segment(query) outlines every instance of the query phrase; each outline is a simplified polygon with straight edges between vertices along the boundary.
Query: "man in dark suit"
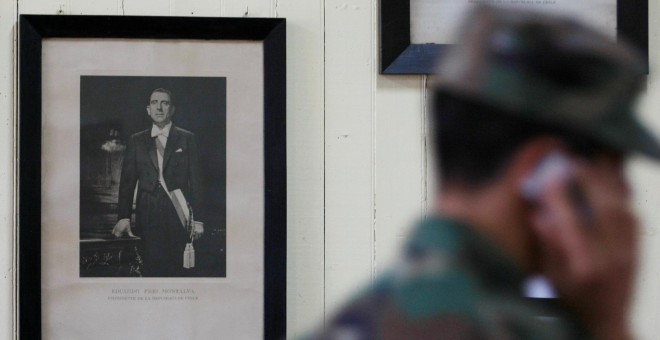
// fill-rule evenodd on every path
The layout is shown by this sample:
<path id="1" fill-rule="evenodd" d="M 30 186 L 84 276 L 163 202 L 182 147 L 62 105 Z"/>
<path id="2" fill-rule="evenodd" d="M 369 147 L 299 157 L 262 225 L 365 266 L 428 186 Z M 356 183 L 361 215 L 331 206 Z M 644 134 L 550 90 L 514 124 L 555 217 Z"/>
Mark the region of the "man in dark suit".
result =
<path id="1" fill-rule="evenodd" d="M 199 202 L 201 185 L 198 151 L 194 134 L 173 125 L 171 119 L 175 112 L 171 91 L 161 88 L 152 91 L 147 111 L 153 123 L 151 128 L 134 134 L 129 138 L 123 161 L 118 198 L 118 220 L 112 232 L 117 238 L 126 233 L 130 236 L 134 236 L 130 221 L 136 184 L 137 188 L 135 215 L 135 231 L 143 240 L 144 276 L 169 277 L 182 275 L 184 249 L 191 236 L 184 226 L 172 200 L 173 192 L 179 189 L 194 210 L 195 220 L 200 220 Z M 199 228 L 193 232 L 193 237 L 199 237 L 204 230 Z"/>

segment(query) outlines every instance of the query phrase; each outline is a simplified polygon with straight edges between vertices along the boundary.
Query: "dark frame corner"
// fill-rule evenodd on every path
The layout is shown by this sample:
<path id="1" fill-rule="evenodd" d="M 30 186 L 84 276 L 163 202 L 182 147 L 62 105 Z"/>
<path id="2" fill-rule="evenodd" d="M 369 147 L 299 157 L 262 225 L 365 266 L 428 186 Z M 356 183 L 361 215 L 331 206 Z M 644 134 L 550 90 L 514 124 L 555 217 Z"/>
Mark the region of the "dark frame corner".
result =
<path id="1" fill-rule="evenodd" d="M 284 338 L 286 334 L 286 142 L 286 20 L 267 18 L 194 18 L 174 17 L 21 15 L 19 21 L 19 117 L 18 122 L 19 140 L 19 201 L 18 250 L 19 262 L 18 275 L 19 339 L 41 339 L 41 229 L 41 154 L 41 100 L 42 86 L 41 75 L 42 65 L 41 52 L 42 40 L 46 38 L 117 38 L 221 40 L 243 40 L 264 41 L 264 88 L 265 188 L 264 310 L 264 336 L 267 340 Z"/>
<path id="2" fill-rule="evenodd" d="M 446 50 L 449 45 L 433 44 L 412 44 L 410 36 L 410 0 L 380 0 L 380 47 L 381 51 L 380 70 L 381 74 L 432 74 L 435 60 Z M 648 57 L 649 53 L 648 32 L 648 0 L 617 0 L 617 34 L 632 42 L 641 52 L 645 57 L 648 71 Z M 641 21 L 640 18 L 647 18 Z"/>

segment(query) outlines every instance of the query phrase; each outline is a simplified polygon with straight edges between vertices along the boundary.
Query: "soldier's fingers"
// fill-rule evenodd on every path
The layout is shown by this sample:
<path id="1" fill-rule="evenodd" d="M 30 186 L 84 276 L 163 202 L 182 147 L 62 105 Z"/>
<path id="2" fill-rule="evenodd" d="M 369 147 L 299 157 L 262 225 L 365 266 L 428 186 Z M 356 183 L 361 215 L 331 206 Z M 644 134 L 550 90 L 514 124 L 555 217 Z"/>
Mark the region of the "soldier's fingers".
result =
<path id="1" fill-rule="evenodd" d="M 595 267 L 595 255 L 591 250 L 590 241 L 585 233 L 586 224 L 569 192 L 570 188 L 566 180 L 552 181 L 542 196 L 539 208 L 546 227 L 545 233 L 555 233 L 551 236 L 546 236 L 546 240 L 556 243 L 551 246 L 556 256 L 562 257 L 566 273 L 574 280 L 579 282 L 589 280 L 594 273 Z"/>
<path id="2" fill-rule="evenodd" d="M 629 191 L 620 171 L 616 169 L 616 164 L 599 164 L 592 166 L 582 163 L 578 163 L 575 168 L 575 179 L 585 193 L 586 201 L 593 215 L 593 224 L 590 237 L 605 247 L 614 247 L 618 245 L 632 245 L 636 242 L 637 224 L 630 204 Z"/>

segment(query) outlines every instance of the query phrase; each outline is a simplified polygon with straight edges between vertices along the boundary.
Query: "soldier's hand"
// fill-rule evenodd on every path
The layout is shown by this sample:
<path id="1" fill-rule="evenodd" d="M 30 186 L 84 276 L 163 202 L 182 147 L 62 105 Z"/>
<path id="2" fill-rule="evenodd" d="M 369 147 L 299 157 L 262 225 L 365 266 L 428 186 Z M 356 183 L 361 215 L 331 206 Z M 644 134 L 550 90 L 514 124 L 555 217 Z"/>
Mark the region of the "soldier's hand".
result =
<path id="1" fill-rule="evenodd" d="M 573 311 L 576 315 L 598 339 L 626 339 L 631 337 L 628 321 L 628 313 L 637 259 L 637 223 L 629 205 L 630 194 L 623 175 L 623 161 L 611 155 L 600 157 L 592 162 L 576 164 L 572 185 L 583 192 L 585 207 L 579 207 L 566 181 L 553 183 L 543 194 L 538 208 L 532 216 L 532 226 L 541 247 L 543 272 L 555 287 L 562 303 Z"/>
<path id="2" fill-rule="evenodd" d="M 129 219 L 120 219 L 115 225 L 112 232 L 115 237 L 122 237 L 124 233 L 127 233 L 129 237 L 135 237 L 131 230 L 130 221 Z"/>

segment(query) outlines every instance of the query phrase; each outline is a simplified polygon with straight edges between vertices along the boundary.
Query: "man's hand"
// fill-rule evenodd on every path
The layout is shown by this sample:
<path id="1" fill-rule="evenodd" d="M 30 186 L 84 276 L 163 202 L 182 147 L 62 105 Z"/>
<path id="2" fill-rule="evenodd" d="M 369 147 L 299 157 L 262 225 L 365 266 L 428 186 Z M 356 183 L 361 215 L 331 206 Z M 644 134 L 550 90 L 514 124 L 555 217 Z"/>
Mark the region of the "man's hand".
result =
<path id="1" fill-rule="evenodd" d="M 568 183 L 556 180 L 542 196 L 539 207 L 533 214 L 532 225 L 541 247 L 543 272 L 553 283 L 563 304 L 572 310 L 597 339 L 627 339 L 631 337 L 628 321 L 628 314 L 637 257 L 637 222 L 629 206 L 629 192 L 622 174 L 622 161 L 614 157 L 604 156 L 586 164 L 576 164 L 572 185 L 583 192 L 588 213 L 581 212 L 570 192 Z"/>
<path id="2" fill-rule="evenodd" d="M 196 240 L 198 239 L 203 235 L 204 231 L 204 226 L 203 222 L 195 221 L 193 220 L 192 226 L 193 230 L 192 229 L 193 239 Z"/>
<path id="3" fill-rule="evenodd" d="M 135 237 L 131 230 L 130 221 L 129 219 L 122 219 L 118 221 L 114 227 L 112 232 L 115 237 L 122 237 L 123 233 L 127 233 L 129 237 Z"/>

